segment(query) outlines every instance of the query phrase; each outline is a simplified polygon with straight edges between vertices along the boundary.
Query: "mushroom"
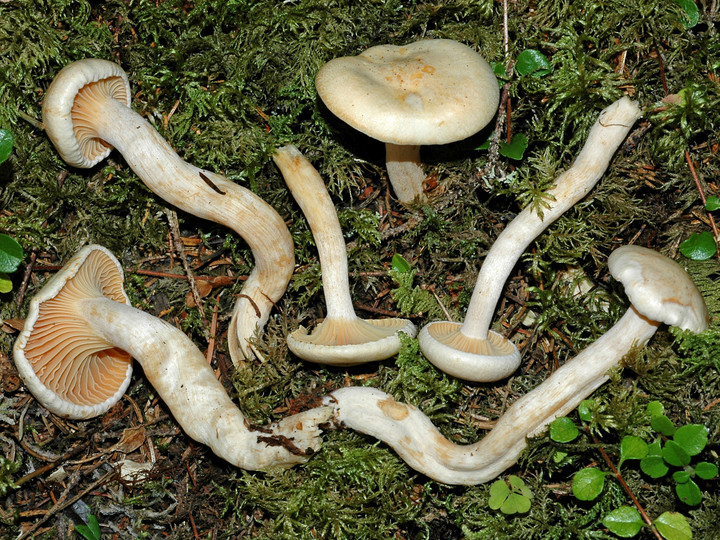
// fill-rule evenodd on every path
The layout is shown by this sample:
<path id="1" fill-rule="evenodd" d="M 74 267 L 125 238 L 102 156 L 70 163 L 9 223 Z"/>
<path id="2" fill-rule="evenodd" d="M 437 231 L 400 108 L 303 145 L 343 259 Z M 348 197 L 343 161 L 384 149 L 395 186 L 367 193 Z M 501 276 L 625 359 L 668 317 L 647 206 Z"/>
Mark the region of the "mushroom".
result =
<path id="1" fill-rule="evenodd" d="M 547 192 L 541 213 L 532 204 L 524 208 L 499 235 L 483 261 L 463 323 L 444 321 L 431 322 L 422 328 L 418 337 L 421 349 L 429 361 L 445 372 L 460 378 L 473 381 L 496 381 L 511 375 L 520 364 L 520 353 L 512 342 L 495 332 L 489 330 L 495 308 L 505 283 L 517 261 L 529 244 L 563 213 L 589 193 L 607 168 L 614 153 L 625 138 L 632 125 L 642 114 L 636 103 L 624 96 L 603 110 L 591 130 L 584 146 L 571 167 L 558 177 L 555 183 Z"/>
<path id="2" fill-rule="evenodd" d="M 262 430 L 253 430 L 229 397 L 199 350 L 184 333 L 162 320 L 130 306 L 123 288 L 123 271 L 117 259 L 103 246 L 90 245 L 81 249 L 33 298 L 24 326 L 14 346 L 15 364 L 27 387 L 44 407 L 62 417 L 84 419 L 102 414 L 121 398 L 130 380 L 133 356 L 142 366 L 146 377 L 186 433 L 195 440 L 209 446 L 216 455 L 241 468 L 254 470 L 272 467 L 288 467 L 306 460 L 320 445 L 318 424 L 327 420 L 330 411 L 326 408 L 316 408 L 287 418 Z"/>
<path id="3" fill-rule="evenodd" d="M 495 114 L 499 103 L 499 91 L 497 79 L 488 63 L 470 47 L 449 39 L 429 39 L 402 46 L 382 45 L 369 48 L 358 56 L 336 58 L 324 65 L 317 74 L 315 82 L 318 94 L 330 111 L 357 130 L 385 143 L 388 177 L 400 202 L 404 204 L 423 199 L 423 182 L 425 177 L 420 156 L 420 145 L 449 143 L 465 139 L 482 129 Z"/>
<path id="4" fill-rule="evenodd" d="M 391 395 L 369 387 L 349 387 L 336 390 L 324 398 L 324 403 L 335 408 L 334 421 L 339 424 L 373 436 L 387 443 L 414 469 L 438 481 L 450 484 L 477 484 L 491 480 L 515 463 L 526 444 L 526 437 L 537 436 L 556 418 L 567 414 L 608 379 L 607 371 L 621 363 L 622 357 L 635 348 L 644 346 L 662 322 L 693 332 L 701 332 L 708 327 L 708 313 L 701 294 L 689 276 L 677 263 L 651 250 L 635 246 L 625 246 L 614 251 L 609 260 L 610 272 L 623 284 L 632 304 L 624 316 L 608 331 L 574 358 L 568 361 L 537 387 L 511 405 L 487 436 L 475 444 L 458 445 L 448 441 L 418 408 L 395 401 Z"/>
<path id="5" fill-rule="evenodd" d="M 117 64 L 99 59 L 85 59 L 70 64 L 61 70 L 48 88 L 43 103 L 43 121 L 47 133 L 63 160 L 73 167 L 91 168 L 108 156 L 114 146 L 149 189 L 169 203 L 196 216 L 229 226 L 247 242 L 255 257 L 255 267 L 247 279 L 233 312 L 229 335 L 229 350 L 235 365 L 251 354 L 250 339 L 264 327 L 274 303 L 284 294 L 294 267 L 294 255 L 292 239 L 283 220 L 274 209 L 257 195 L 217 174 L 196 167 L 185 162 L 144 118 L 130 108 L 131 93 L 126 73 Z"/>
<path id="6" fill-rule="evenodd" d="M 399 351 L 401 343 L 397 333 L 402 332 L 414 337 L 416 330 L 414 324 L 406 319 L 396 318 L 368 320 L 357 317 L 352 304 L 349 284 L 347 254 L 344 239 L 336 211 L 322 179 L 317 171 L 295 146 L 289 145 L 277 150 L 273 156 L 274 161 L 280 170 L 292 194 L 306 217 L 309 224 L 318 250 L 327 312 L 325 319 L 310 333 L 302 326 L 287 337 L 288 346 L 291 351 L 304 360 L 327 364 L 347 366 L 389 358 Z"/>

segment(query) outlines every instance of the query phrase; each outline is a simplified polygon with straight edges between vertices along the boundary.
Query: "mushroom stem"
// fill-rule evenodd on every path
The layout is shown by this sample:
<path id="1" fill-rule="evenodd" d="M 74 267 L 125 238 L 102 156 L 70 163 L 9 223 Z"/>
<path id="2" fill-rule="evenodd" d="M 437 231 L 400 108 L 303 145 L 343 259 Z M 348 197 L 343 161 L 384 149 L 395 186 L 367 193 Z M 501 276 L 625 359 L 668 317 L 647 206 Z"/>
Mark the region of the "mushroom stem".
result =
<path id="1" fill-rule="evenodd" d="M 397 333 L 402 332 L 415 336 L 415 326 L 408 320 L 396 318 L 365 320 L 356 315 L 352 304 L 348 273 L 347 251 L 336 211 L 326 187 L 318 172 L 295 146 L 289 145 L 277 150 L 273 157 L 291 192 L 304 214 L 310 226 L 318 251 L 327 310 L 326 318 L 309 334 L 302 326 L 287 337 L 288 346 L 293 353 L 305 360 L 326 364 L 349 366 L 389 358 L 399 351 L 401 343 Z"/>
<path id="2" fill-rule="evenodd" d="M 337 390 L 325 398 L 324 403 L 335 407 L 334 418 L 338 423 L 372 435 L 389 444 L 412 467 L 436 480 L 453 484 L 474 484 L 490 481 L 515 462 L 526 445 L 526 437 L 538 435 L 556 418 L 567 414 L 608 379 L 607 371 L 617 365 L 632 348 L 644 346 L 662 322 L 698 333 L 706 329 L 710 320 L 701 294 L 686 272 L 673 261 L 649 249 L 636 246 L 622 246 L 609 256 L 608 267 L 612 275 L 623 284 L 632 305 L 619 321 L 595 342 L 554 372 L 540 385 L 512 404 L 485 438 L 472 445 L 456 445 L 444 438 L 425 415 L 417 408 L 396 402 L 391 396 L 374 389 L 356 387 Z"/>
<path id="3" fill-rule="evenodd" d="M 350 291 L 347 255 L 347 251 L 340 223 L 335 208 L 324 182 L 317 171 L 302 155 L 295 146 L 286 146 L 277 150 L 273 156 L 273 160 L 280 170 L 293 197 L 300 207 L 310 227 L 316 246 L 322 269 L 322 281 L 327 311 L 327 318 L 332 318 L 352 320 L 356 318 Z"/>
<path id="4" fill-rule="evenodd" d="M 601 112 L 598 119 L 591 129 L 585 144 L 571 167 L 558 177 L 554 185 L 547 193 L 547 206 L 543 207 L 541 216 L 532 205 L 527 206 L 511 221 L 494 242 L 481 267 L 461 331 L 466 336 L 486 340 L 497 302 L 502 294 L 504 284 L 519 258 L 531 242 L 566 211 L 587 195 L 605 172 L 614 153 L 626 137 L 633 124 L 642 114 L 636 103 L 624 97 L 609 106 Z"/>
<path id="5" fill-rule="evenodd" d="M 607 333 L 557 370 L 540 385 L 514 403 L 503 415 L 492 430 L 479 442 L 468 445 L 453 444 L 443 436 L 424 413 L 415 407 L 395 401 L 392 396 L 376 389 L 364 387 L 348 387 L 332 392 L 323 402 L 335 408 L 334 420 L 338 424 L 370 435 L 388 444 L 414 469 L 438 481 L 450 484 L 471 485 L 490 481 L 514 464 L 526 446 L 526 437 L 538 435 L 556 418 L 569 412 L 607 380 L 607 371 L 618 363 L 633 346 L 641 347 L 652 336 L 659 324 L 640 316 L 631 308 Z"/>
<path id="6" fill-rule="evenodd" d="M 559 176 L 554 185 L 547 193 L 545 206 L 540 213 L 531 205 L 523 209 L 500 234 L 489 251 L 481 267 L 463 324 L 446 321 L 430 322 L 419 333 L 420 348 L 431 363 L 449 374 L 471 381 L 492 381 L 499 380 L 512 374 L 520 364 L 520 353 L 512 342 L 490 329 L 493 315 L 505 283 L 518 259 L 532 241 L 564 212 L 588 194 L 606 170 L 613 155 L 641 113 L 636 103 L 625 97 L 605 108 L 591 129 L 586 142 L 572 167 Z"/>
<path id="7" fill-rule="evenodd" d="M 186 433 L 194 439 L 209 446 L 218 456 L 239 467 L 253 470 L 274 467 L 288 467 L 306 460 L 321 444 L 319 424 L 328 420 L 331 411 L 327 408 L 316 408 L 287 418 L 265 428 L 253 430 L 241 412 L 232 402 L 203 355 L 185 334 L 170 324 L 130 306 L 123 288 L 123 269 L 115 257 L 102 246 L 90 245 L 80 250 L 33 298 L 23 329 L 14 344 L 14 358 L 18 371 L 30 391 L 51 412 L 68 418 L 90 418 L 105 412 L 121 398 L 130 381 L 133 356 L 142 365 L 147 379 L 161 397 Z"/>
<path id="8" fill-rule="evenodd" d="M 391 143 L 386 143 L 386 166 L 389 180 L 399 201 L 405 204 L 424 200 L 423 183 L 426 177 L 420 156 L 420 145 L 399 145 Z"/>
<path id="9" fill-rule="evenodd" d="M 278 423 L 257 431 L 252 430 L 243 414 L 231 400 L 200 351 L 183 332 L 162 320 L 130 306 L 100 297 L 82 301 L 82 311 L 89 327 L 110 344 L 127 352 L 141 365 L 148 381 L 165 403 L 178 423 L 191 438 L 210 447 L 215 454 L 232 464 L 243 469 L 258 470 L 274 467 L 288 467 L 305 461 L 320 445 L 318 424 L 328 418 L 328 409 L 313 409 L 287 418 Z"/>
<path id="10" fill-rule="evenodd" d="M 254 254 L 255 264 L 235 305 L 229 333 L 229 350 L 235 365 L 253 354 L 249 340 L 264 327 L 273 306 L 285 292 L 294 267 L 294 255 L 292 239 L 283 220 L 273 208 L 254 193 L 218 175 L 186 163 L 145 119 L 129 107 L 129 86 L 125 72 L 113 63 L 94 58 L 71 63 L 60 71 L 48 89 L 43 106 L 43 118 L 49 136 L 65 161 L 78 167 L 91 167 L 106 156 L 114 145 L 149 189 L 169 203 L 186 212 L 230 227 L 244 239 Z"/>

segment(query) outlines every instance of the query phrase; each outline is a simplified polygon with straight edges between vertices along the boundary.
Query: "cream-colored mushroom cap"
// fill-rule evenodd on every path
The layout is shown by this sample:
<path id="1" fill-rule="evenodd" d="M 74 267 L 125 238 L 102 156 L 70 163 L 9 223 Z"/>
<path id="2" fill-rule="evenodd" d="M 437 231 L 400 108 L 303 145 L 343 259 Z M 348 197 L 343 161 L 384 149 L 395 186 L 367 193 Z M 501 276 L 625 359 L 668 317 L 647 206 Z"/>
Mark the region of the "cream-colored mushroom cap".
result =
<path id="1" fill-rule="evenodd" d="M 82 306 L 84 300 L 106 296 L 117 302 L 129 305 L 129 301 L 123 289 L 123 272 L 116 259 L 102 246 L 87 246 L 78 252 L 59 273 L 53 276 L 31 302 L 25 325 L 14 346 L 14 360 L 20 374 L 28 388 L 46 408 L 61 416 L 72 418 L 89 418 L 104 413 L 121 398 L 129 384 L 132 372 L 132 360 L 128 353 L 113 346 L 92 330 L 84 319 Z"/>
<path id="2" fill-rule="evenodd" d="M 112 145 L 97 137 L 93 124 L 96 112 L 93 107 L 93 97 L 99 93 L 106 93 L 129 107 L 131 100 L 131 93 L 127 75 L 117 64 L 101 59 L 85 59 L 65 66 L 56 76 L 48 88 L 43 102 L 42 115 L 46 132 L 65 162 L 76 167 L 89 168 L 106 158 L 112 150 Z"/>
<path id="3" fill-rule="evenodd" d="M 380 141 L 401 145 L 445 144 L 467 138 L 483 128 L 495 114 L 499 103 L 499 90 L 497 80 L 488 63 L 473 49 L 456 41 L 444 39 L 421 40 L 404 46 L 382 45 L 373 47 L 354 57 L 344 57 L 333 59 L 321 68 L 316 77 L 316 88 L 322 100 L 334 114 L 356 129 Z"/>
<path id="4" fill-rule="evenodd" d="M 706 329 L 709 323 L 709 317 L 705 303 L 699 290 L 685 270 L 674 261 L 653 250 L 633 245 L 618 247 L 608 258 L 608 267 L 613 277 L 622 283 L 633 307 L 642 315 L 653 321 L 661 321 L 667 324 L 695 332 L 700 332 Z"/>

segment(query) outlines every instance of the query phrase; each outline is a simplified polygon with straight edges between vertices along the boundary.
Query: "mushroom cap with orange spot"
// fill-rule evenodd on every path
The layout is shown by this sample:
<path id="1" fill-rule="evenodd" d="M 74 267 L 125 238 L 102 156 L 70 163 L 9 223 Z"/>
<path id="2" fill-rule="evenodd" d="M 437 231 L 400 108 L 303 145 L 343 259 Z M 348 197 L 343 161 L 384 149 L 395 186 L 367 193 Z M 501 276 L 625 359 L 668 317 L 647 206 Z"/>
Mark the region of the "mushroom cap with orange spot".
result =
<path id="1" fill-rule="evenodd" d="M 402 46 L 382 45 L 372 47 L 357 56 L 336 58 L 324 65 L 317 74 L 315 83 L 319 95 L 330 111 L 357 130 L 382 142 L 403 145 L 445 144 L 465 139 L 482 129 L 495 115 L 499 102 L 499 89 L 497 80 L 490 66 L 476 51 L 464 44 L 449 39 L 428 39 Z"/>

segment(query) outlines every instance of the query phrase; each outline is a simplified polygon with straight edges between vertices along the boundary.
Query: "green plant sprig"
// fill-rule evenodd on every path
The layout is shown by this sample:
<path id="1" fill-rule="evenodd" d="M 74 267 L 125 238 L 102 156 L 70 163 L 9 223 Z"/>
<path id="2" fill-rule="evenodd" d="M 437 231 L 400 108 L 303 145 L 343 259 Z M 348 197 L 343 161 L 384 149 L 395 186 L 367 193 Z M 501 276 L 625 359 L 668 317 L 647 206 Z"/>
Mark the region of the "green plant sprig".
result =
<path id="1" fill-rule="evenodd" d="M 577 409 L 585 431 L 595 444 L 611 472 L 603 471 L 596 467 L 590 467 L 580 470 L 573 476 L 572 491 L 576 498 L 583 501 L 595 500 L 604 489 L 606 476 L 612 474 L 630 497 L 635 507 L 624 505 L 604 515 L 602 522 L 610 531 L 621 537 L 634 537 L 646 524 L 657 538 L 669 540 L 683 540 L 692 538 L 692 531 L 685 516 L 677 512 L 665 512 L 652 521 L 619 470 L 626 460 L 639 460 L 641 470 L 653 479 L 665 476 L 671 467 L 682 468 L 673 474 L 676 494 L 686 505 L 697 506 L 702 500 L 702 493 L 693 478 L 711 480 L 718 475 L 718 466 L 709 462 L 701 462 L 691 466 L 691 458 L 704 451 L 708 438 L 708 428 L 699 424 L 690 424 L 677 428 L 665 414 L 663 405 L 657 401 L 649 403 L 646 410 L 651 426 L 660 436 L 650 444 L 640 437 L 631 435 L 622 438 L 620 444 L 620 458 L 616 466 L 598 440 L 592 433 L 588 424 L 593 419 L 594 411 L 593 400 L 584 400 Z M 570 418 L 562 417 L 556 419 L 550 426 L 550 438 L 556 442 L 567 443 L 576 439 L 580 434 L 580 430 Z M 565 452 L 560 453 L 562 459 L 566 456 Z"/>

